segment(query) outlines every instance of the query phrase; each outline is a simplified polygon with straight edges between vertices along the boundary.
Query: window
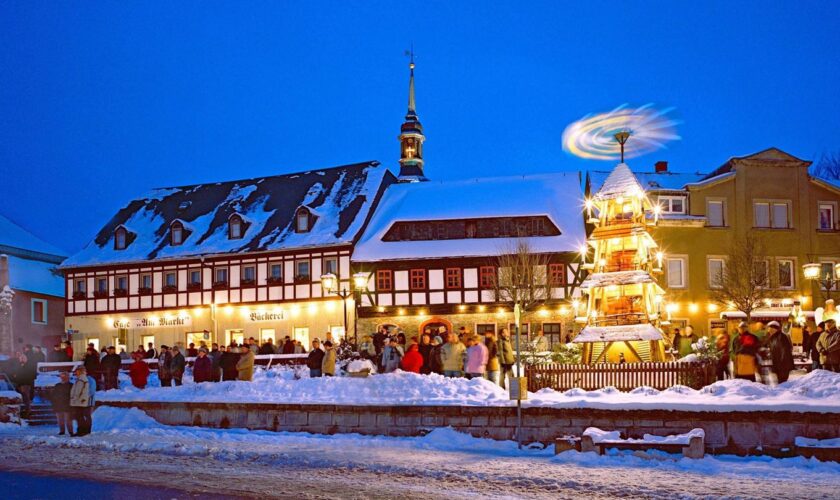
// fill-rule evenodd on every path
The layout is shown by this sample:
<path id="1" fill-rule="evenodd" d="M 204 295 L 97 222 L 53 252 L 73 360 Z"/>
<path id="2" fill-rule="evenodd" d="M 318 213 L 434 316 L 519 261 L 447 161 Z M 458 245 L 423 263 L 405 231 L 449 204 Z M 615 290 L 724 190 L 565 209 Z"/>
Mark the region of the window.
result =
<path id="1" fill-rule="evenodd" d="M 83 294 L 86 293 L 86 280 L 82 279 L 77 279 L 76 281 L 75 279 L 75 284 L 74 288 L 75 292 Z"/>
<path id="2" fill-rule="evenodd" d="M 769 262 L 766 260 L 755 260 L 754 263 L 754 281 L 761 287 L 769 287 Z"/>
<path id="3" fill-rule="evenodd" d="M 410 289 L 415 290 L 425 289 L 426 283 L 426 274 L 424 269 L 412 269 L 410 272 Z"/>
<path id="4" fill-rule="evenodd" d="M 388 270 L 378 270 L 376 276 L 376 290 L 381 291 L 390 291 L 392 288 L 392 271 Z"/>
<path id="5" fill-rule="evenodd" d="M 228 269 L 225 267 L 219 267 L 215 269 L 215 274 L 214 283 L 219 283 L 228 284 Z"/>
<path id="6" fill-rule="evenodd" d="M 833 276 L 835 262 L 820 262 L 821 267 L 820 276 L 820 280 L 830 281 Z M 838 288 L 838 284 L 835 280 L 832 290 L 836 290 Z"/>
<path id="7" fill-rule="evenodd" d="M 192 285 L 200 285 L 201 283 L 201 271 L 199 270 L 190 270 L 189 274 L 190 278 L 189 283 Z"/>
<path id="8" fill-rule="evenodd" d="M 725 260 L 721 258 L 708 258 L 708 278 L 709 288 L 721 288 L 723 275 L 725 267 Z"/>
<path id="9" fill-rule="evenodd" d="M 761 228 L 789 228 L 789 202 L 754 202 L 754 227 Z"/>
<path id="10" fill-rule="evenodd" d="M 461 219 L 453 220 L 394 222 L 383 237 L 381 241 L 422 241 L 476 238 L 521 237 L 557 236 L 561 234 L 559 228 L 546 216 L 520 216 L 518 217 L 493 217 L 465 220 Z"/>
<path id="11" fill-rule="evenodd" d="M 542 323 L 542 329 L 545 337 L 548 339 L 549 345 L 552 349 L 556 345 L 563 343 L 565 343 L 562 334 L 562 323 Z M 568 339 L 569 341 L 572 339 Z"/>
<path id="12" fill-rule="evenodd" d="M 235 214 L 230 217 L 229 222 L 229 239 L 241 239 L 243 236 L 243 220 L 240 215 Z"/>
<path id="13" fill-rule="evenodd" d="M 835 230 L 835 204 L 830 202 L 820 202 L 818 205 L 818 230 L 827 231 Z"/>
<path id="14" fill-rule="evenodd" d="M 177 288 L 177 272 L 166 272 L 164 276 L 164 288 Z"/>
<path id="15" fill-rule="evenodd" d="M 305 208 L 300 208 L 296 214 L 295 225 L 296 232 L 301 233 L 308 232 L 310 229 L 310 215 L 309 211 Z"/>
<path id="16" fill-rule="evenodd" d="M 725 202 L 722 200 L 707 200 L 707 226 L 716 227 L 723 227 L 726 225 L 725 216 Z"/>
<path id="17" fill-rule="evenodd" d="M 685 197 L 679 196 L 659 196 L 658 200 L 663 213 L 684 214 L 685 212 Z"/>
<path id="18" fill-rule="evenodd" d="M 170 232 L 171 246 L 177 246 L 182 244 L 184 239 L 184 227 L 182 223 L 178 221 L 176 221 L 171 224 Z"/>
<path id="19" fill-rule="evenodd" d="M 324 274 L 331 274 L 338 275 L 338 261 L 336 257 L 328 257 L 323 259 L 323 270 Z"/>
<path id="20" fill-rule="evenodd" d="M 282 271 L 283 267 L 282 264 L 276 263 L 272 263 L 270 266 L 270 273 L 269 280 L 273 282 L 279 282 L 282 278 Z"/>
<path id="21" fill-rule="evenodd" d="M 549 279 L 549 283 L 552 285 L 565 285 L 565 265 L 562 263 L 553 263 L 548 265 Z"/>
<path id="22" fill-rule="evenodd" d="M 152 275 L 150 274 L 143 274 L 141 277 L 141 288 L 150 289 L 152 288 Z"/>
<path id="23" fill-rule="evenodd" d="M 677 258 L 667 258 L 667 283 L 669 288 L 686 288 L 686 278 L 685 274 L 686 268 L 686 262 L 687 258 L 681 257 Z"/>
<path id="24" fill-rule="evenodd" d="M 496 334 L 496 324 L 477 324 L 475 332 L 477 335 L 482 336 L 487 333 L 491 333 Z"/>
<path id="25" fill-rule="evenodd" d="M 108 283 L 106 278 L 98 278 L 97 281 L 97 291 L 101 293 L 103 293 L 107 292 L 108 288 Z"/>
<path id="26" fill-rule="evenodd" d="M 462 274 L 460 268 L 446 268 L 446 288 L 450 289 L 461 288 L 462 282 Z"/>
<path id="27" fill-rule="evenodd" d="M 307 350 L 311 349 L 311 343 L 309 339 L 309 327 L 295 327 L 293 330 L 293 339 L 301 342 L 305 346 Z"/>
<path id="28" fill-rule="evenodd" d="M 496 281 L 496 268 L 493 266 L 481 266 L 479 272 L 479 283 L 481 288 L 494 288 Z"/>
<path id="29" fill-rule="evenodd" d="M 296 262 L 296 281 L 308 281 L 310 278 L 310 262 L 307 260 L 300 260 Z"/>
<path id="30" fill-rule="evenodd" d="M 242 269 L 242 274 L 241 278 L 242 284 L 254 284 L 256 281 L 256 270 L 255 266 L 244 266 Z"/>
<path id="31" fill-rule="evenodd" d="M 31 319 L 32 323 L 37 324 L 47 324 L 47 306 L 48 304 L 46 300 L 38 299 L 31 299 Z"/>
<path id="32" fill-rule="evenodd" d="M 121 290 L 127 290 L 127 284 L 128 280 L 127 276 L 122 275 L 124 276 L 117 276 L 116 279 L 116 289 Z"/>
<path id="33" fill-rule="evenodd" d="M 790 259 L 778 259 L 776 262 L 777 266 L 778 288 L 785 289 L 790 289 L 794 288 L 794 261 Z"/>
<path id="34" fill-rule="evenodd" d="M 124 227 L 120 226 L 115 230 L 114 237 L 114 250 L 124 250 L 127 245 L 127 232 Z"/>

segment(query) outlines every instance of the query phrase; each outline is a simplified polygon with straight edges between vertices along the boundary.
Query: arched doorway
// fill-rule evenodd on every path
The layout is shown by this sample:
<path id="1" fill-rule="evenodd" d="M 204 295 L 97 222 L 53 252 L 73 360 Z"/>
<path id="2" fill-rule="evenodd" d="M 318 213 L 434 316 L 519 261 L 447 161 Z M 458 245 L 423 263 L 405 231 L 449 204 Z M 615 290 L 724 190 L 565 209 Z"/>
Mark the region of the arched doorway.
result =
<path id="1" fill-rule="evenodd" d="M 444 330 L 446 333 L 453 332 L 453 328 L 451 322 L 443 318 L 435 316 L 421 323 L 419 327 L 419 334 L 421 335 L 427 333 L 431 336 L 441 335 Z M 444 337 L 444 343 L 446 340 Z"/>

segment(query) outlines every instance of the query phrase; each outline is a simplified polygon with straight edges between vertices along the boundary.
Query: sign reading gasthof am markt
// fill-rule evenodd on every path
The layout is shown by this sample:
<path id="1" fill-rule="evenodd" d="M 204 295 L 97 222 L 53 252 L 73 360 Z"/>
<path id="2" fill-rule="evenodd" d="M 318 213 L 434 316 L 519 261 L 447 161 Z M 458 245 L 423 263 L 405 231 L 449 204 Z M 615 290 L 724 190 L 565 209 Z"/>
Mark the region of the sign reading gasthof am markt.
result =
<path id="1" fill-rule="evenodd" d="M 250 312 L 249 317 L 250 321 L 254 322 L 275 321 L 281 321 L 285 319 L 283 310 L 275 312 Z"/>
<path id="2" fill-rule="evenodd" d="M 191 316 L 185 315 L 176 317 L 155 317 L 124 319 L 118 319 L 113 321 L 113 328 L 118 329 L 138 328 L 161 327 L 168 327 L 191 326 L 192 322 Z"/>

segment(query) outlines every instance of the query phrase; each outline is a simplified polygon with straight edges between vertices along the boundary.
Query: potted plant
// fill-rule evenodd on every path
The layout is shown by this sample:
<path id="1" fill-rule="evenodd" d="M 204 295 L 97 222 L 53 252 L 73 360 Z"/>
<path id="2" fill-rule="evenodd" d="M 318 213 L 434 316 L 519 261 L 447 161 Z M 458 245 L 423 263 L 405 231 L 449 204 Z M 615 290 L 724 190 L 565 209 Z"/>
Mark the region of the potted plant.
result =
<path id="1" fill-rule="evenodd" d="M 177 286 L 175 285 L 164 285 L 162 288 L 163 293 L 172 293 L 177 292 Z"/>
<path id="2" fill-rule="evenodd" d="M 87 296 L 86 292 L 82 291 L 74 291 L 72 297 L 77 300 L 80 299 L 85 299 Z"/>
<path id="3" fill-rule="evenodd" d="M 256 280 L 252 279 L 241 279 L 240 282 L 240 286 L 253 286 L 256 284 Z"/>
<path id="4" fill-rule="evenodd" d="M 268 284 L 272 284 L 274 285 L 283 283 L 282 277 L 280 276 L 269 276 L 266 280 Z"/>
<path id="5" fill-rule="evenodd" d="M 100 299 L 104 298 L 108 298 L 108 291 L 106 290 L 96 290 L 93 292 L 94 298 Z"/>
<path id="6" fill-rule="evenodd" d="M 223 289 L 228 287 L 228 281 L 217 281 L 213 283 L 213 288 L 214 290 Z"/>
<path id="7" fill-rule="evenodd" d="M 187 290 L 190 291 L 200 291 L 202 288 L 202 284 L 199 282 L 192 282 L 187 284 Z"/>
<path id="8" fill-rule="evenodd" d="M 307 283 L 311 280 L 309 275 L 296 275 L 294 280 L 296 284 L 300 284 Z"/>
<path id="9" fill-rule="evenodd" d="M 128 294 L 128 290 L 124 288 L 117 288 L 113 290 L 113 296 L 116 297 L 126 297 Z"/>
<path id="10" fill-rule="evenodd" d="M 138 288 L 138 294 L 142 296 L 147 296 L 152 294 L 152 288 L 148 287 L 142 287 Z"/>

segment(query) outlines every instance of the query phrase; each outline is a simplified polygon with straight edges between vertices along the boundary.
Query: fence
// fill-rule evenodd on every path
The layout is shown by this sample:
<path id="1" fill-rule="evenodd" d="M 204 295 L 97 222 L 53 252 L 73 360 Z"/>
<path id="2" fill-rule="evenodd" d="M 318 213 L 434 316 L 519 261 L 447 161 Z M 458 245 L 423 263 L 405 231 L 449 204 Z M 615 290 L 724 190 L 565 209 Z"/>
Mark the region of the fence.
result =
<path id="1" fill-rule="evenodd" d="M 587 390 L 595 390 L 610 386 L 614 387 L 621 391 L 629 391 L 639 387 L 646 386 L 661 390 L 677 385 L 683 385 L 699 389 L 716 381 L 715 365 L 710 363 L 694 362 L 647 362 L 641 363 L 607 364 L 541 364 L 526 366 L 526 375 L 528 379 L 528 390 L 533 392 L 545 388 L 563 391 L 575 388 Z"/>
<path id="2" fill-rule="evenodd" d="M 255 365 L 268 367 L 279 364 L 295 365 L 304 364 L 308 354 L 279 354 L 255 355 Z M 37 368 L 37 373 L 43 373 L 65 371 L 72 371 L 78 366 L 83 365 L 83 361 L 62 362 L 46 362 L 38 363 Z M 156 371 L 158 367 L 158 359 L 144 359 L 143 361 L 147 363 L 152 371 Z M 121 370 L 127 371 L 129 367 L 134 361 L 130 359 L 128 360 L 122 360 Z M 187 364 L 191 366 L 195 358 L 193 357 L 186 357 Z"/>

